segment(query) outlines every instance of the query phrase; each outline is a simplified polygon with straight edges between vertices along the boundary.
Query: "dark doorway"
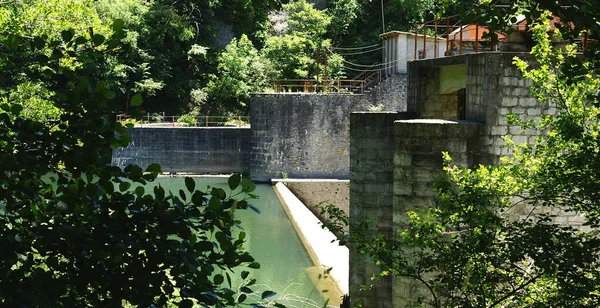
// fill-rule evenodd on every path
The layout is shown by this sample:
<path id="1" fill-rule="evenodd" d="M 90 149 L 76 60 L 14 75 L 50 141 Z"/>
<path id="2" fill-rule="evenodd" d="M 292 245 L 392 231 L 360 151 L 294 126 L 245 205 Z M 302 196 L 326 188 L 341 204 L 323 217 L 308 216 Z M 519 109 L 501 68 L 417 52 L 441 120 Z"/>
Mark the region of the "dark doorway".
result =
<path id="1" fill-rule="evenodd" d="M 458 105 L 458 119 L 461 120 L 466 120 L 466 90 L 465 88 L 461 88 L 461 89 L 457 91 Z"/>

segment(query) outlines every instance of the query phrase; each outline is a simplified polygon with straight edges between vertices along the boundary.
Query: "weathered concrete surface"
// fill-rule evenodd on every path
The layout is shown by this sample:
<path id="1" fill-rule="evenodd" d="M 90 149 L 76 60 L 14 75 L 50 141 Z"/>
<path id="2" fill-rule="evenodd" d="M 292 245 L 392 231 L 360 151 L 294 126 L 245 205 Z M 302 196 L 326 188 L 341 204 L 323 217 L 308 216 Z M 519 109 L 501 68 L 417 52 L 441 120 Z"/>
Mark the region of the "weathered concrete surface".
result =
<path id="1" fill-rule="evenodd" d="M 348 179 L 349 173 L 349 141 L 350 113 L 354 111 L 368 110 L 369 103 L 364 95 L 314 94 L 262 94 L 251 97 L 250 110 L 252 135 L 251 140 L 250 174 L 253 180 L 260 181 L 268 181 L 273 178 L 308 178 L 331 179 Z"/>
<path id="2" fill-rule="evenodd" d="M 393 184 L 394 172 L 394 156 L 395 144 L 393 123 L 397 120 L 412 118 L 411 114 L 387 112 L 389 113 L 352 113 L 350 118 L 351 122 L 350 163 L 350 219 L 355 222 L 367 219 L 371 220 L 372 235 L 383 234 L 389 237 L 393 234 L 393 206 L 394 188 Z M 376 308 L 386 308 L 391 307 L 386 299 L 391 299 L 392 293 L 392 281 L 389 276 L 378 280 L 372 280 L 371 276 L 380 272 L 369 257 L 357 252 L 354 246 L 350 244 L 350 291 L 354 301 L 362 301 L 363 307 Z M 375 285 L 373 290 L 362 291 L 360 285 Z"/>
<path id="3" fill-rule="evenodd" d="M 113 151 L 112 165 L 124 167 L 130 164 L 137 164 L 144 168 L 153 163 L 159 163 L 164 172 L 176 172 L 224 174 L 237 172 L 242 173 L 248 173 L 249 147 L 249 141 L 251 132 L 249 128 L 132 128 L 127 130 L 133 140 L 126 149 L 117 149 Z"/>
<path id="4" fill-rule="evenodd" d="M 392 217 L 393 230 L 405 229 L 409 222 L 407 212 L 420 208 L 425 209 L 435 205 L 435 192 L 432 185 L 435 176 L 442 171 L 443 163 L 442 152 L 447 152 L 453 159 L 452 164 L 465 167 L 471 167 L 477 161 L 478 141 L 481 124 L 474 122 L 434 120 L 407 120 L 394 122 L 394 134 L 395 144 L 393 190 L 394 191 Z M 419 307 L 419 296 L 427 302 L 431 301 L 431 295 L 424 285 L 414 280 L 400 277 L 392 277 L 392 295 L 390 299 L 380 299 L 384 301 L 391 300 L 391 307 Z"/>
<path id="5" fill-rule="evenodd" d="M 348 294 L 348 248 L 339 245 L 334 234 L 327 229 L 320 226 L 318 218 L 313 215 L 306 207 L 282 182 L 276 184 L 274 188 L 285 210 L 297 231 L 309 254 L 314 263 L 322 269 L 321 271 L 315 271 L 315 274 L 323 274 L 323 269 L 332 268 L 329 277 L 333 278 L 331 286 L 336 287 L 333 289 L 329 288 L 330 305 L 339 306 L 341 295 Z M 328 279 L 322 279 L 327 283 Z"/>
<path id="6" fill-rule="evenodd" d="M 281 182 L 317 217 L 323 222 L 323 218 L 320 211 L 315 206 L 322 203 L 325 205 L 332 204 L 341 209 L 348 215 L 349 213 L 349 180 L 310 179 L 272 179 L 272 182 L 276 183 Z"/>

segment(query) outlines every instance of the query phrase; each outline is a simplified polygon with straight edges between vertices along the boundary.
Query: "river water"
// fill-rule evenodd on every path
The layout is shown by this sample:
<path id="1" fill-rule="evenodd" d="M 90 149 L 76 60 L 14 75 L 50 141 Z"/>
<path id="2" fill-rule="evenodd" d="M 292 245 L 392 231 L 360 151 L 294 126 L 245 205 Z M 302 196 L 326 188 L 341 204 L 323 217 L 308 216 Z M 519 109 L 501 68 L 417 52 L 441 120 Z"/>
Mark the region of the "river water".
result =
<path id="1" fill-rule="evenodd" d="M 265 290 L 271 290 L 277 292 L 276 296 L 271 299 L 290 307 L 322 307 L 324 302 L 308 275 L 307 270 L 314 270 L 314 265 L 283 208 L 272 187 L 266 184 L 259 184 L 254 192 L 260 198 L 250 201 L 261 211 L 260 215 L 250 210 L 236 211 L 236 218 L 242 221 L 242 226 L 247 234 L 245 249 L 261 264 L 261 268 L 256 270 L 240 268 L 236 271 L 249 270 L 252 277 L 257 279 L 257 285 L 251 288 L 259 295 Z M 209 186 L 222 188 L 229 193 L 226 177 L 195 177 L 196 189 L 205 190 Z M 166 190 L 171 190 L 175 196 L 181 188 L 185 190 L 184 178 L 178 177 L 161 177 L 156 181 Z M 234 287 L 242 281 L 233 282 Z M 234 275 L 239 277 L 239 272 Z"/>

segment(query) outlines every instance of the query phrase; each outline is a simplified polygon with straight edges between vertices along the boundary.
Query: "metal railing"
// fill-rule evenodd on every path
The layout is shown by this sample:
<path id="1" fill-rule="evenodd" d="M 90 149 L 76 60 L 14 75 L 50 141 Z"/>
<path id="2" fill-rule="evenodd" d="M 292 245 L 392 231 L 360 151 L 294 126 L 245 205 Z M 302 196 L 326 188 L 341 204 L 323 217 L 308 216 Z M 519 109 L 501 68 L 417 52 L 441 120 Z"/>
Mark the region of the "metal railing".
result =
<path id="1" fill-rule="evenodd" d="M 339 94 L 348 93 L 363 94 L 365 91 L 365 80 L 345 79 L 341 79 L 320 81 L 309 79 L 285 79 L 281 80 L 275 80 L 273 86 L 276 93 L 294 92 L 317 93 L 326 93 Z"/>
<path id="2" fill-rule="evenodd" d="M 119 114 L 115 117 L 117 121 L 123 123 L 132 123 L 136 127 L 250 127 L 250 116 L 216 116 L 200 115 L 196 116 L 188 115 L 166 115 L 163 113 L 146 114 L 140 118 L 133 118 L 129 115 L 125 114 Z"/>
<path id="3" fill-rule="evenodd" d="M 504 43 L 508 41 L 508 34 L 495 31 L 492 36 L 488 27 L 479 24 L 476 18 L 474 24 L 463 24 L 462 20 L 455 20 L 460 15 L 454 15 L 440 18 L 436 18 L 416 26 L 414 32 L 414 60 L 419 59 L 427 59 L 428 39 L 433 38 L 433 58 L 451 55 L 463 54 L 467 52 L 498 51 L 499 43 Z M 579 40 L 576 40 L 582 51 L 587 51 L 588 47 L 588 35 L 587 28 L 584 26 L 584 30 Z M 444 54 L 438 54 L 438 43 L 444 41 L 446 46 Z M 526 31 L 526 25 L 517 25 L 515 30 L 521 32 Z M 427 35 L 428 28 L 433 29 L 433 35 Z M 557 16 L 553 16 L 553 20 L 560 21 Z M 422 54 L 418 53 L 419 47 L 422 47 Z M 420 29 L 424 34 L 418 34 Z M 440 29 L 442 33 L 438 33 Z M 495 40 L 491 39 L 495 36 Z"/>

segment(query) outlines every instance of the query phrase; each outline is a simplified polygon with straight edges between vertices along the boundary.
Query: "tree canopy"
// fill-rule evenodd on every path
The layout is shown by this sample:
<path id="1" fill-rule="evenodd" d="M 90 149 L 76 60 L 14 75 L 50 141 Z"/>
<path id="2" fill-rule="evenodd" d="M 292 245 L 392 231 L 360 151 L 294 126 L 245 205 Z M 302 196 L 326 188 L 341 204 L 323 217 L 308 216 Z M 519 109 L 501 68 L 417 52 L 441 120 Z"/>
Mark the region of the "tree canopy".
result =
<path id="1" fill-rule="evenodd" d="M 90 35 L 89 28 L 93 28 L 97 38 L 111 36 L 111 25 L 114 20 L 123 20 L 125 35 L 121 45 L 110 53 L 101 65 L 95 68 L 97 74 L 107 80 L 109 87 L 115 91 L 115 101 L 121 103 L 121 112 L 129 112 L 128 102 L 136 92 L 145 96 L 144 108 L 149 112 L 185 113 L 193 110 L 200 113 L 245 113 L 248 100 L 247 91 L 238 91 L 246 85 L 253 90 L 269 90 L 261 76 L 257 83 L 250 83 L 241 76 L 234 76 L 226 69 L 227 45 L 238 44 L 246 37 L 257 51 L 257 55 L 249 56 L 245 61 L 265 68 L 265 77 L 270 85 L 273 79 L 296 78 L 323 79 L 325 75 L 325 62 L 328 62 L 328 79 L 351 77 L 357 72 L 344 69 L 343 57 L 332 52 L 331 47 L 347 47 L 377 44 L 382 30 L 381 3 L 376 1 L 350 0 L 324 0 L 317 8 L 309 1 L 264 1 L 258 0 L 212 1 L 195 1 L 131 0 L 121 1 L 61 0 L 25 0 L 0 3 L 0 33 L 11 33 L 31 37 L 47 35 L 49 39 L 58 39 L 64 30 L 73 29 L 75 35 Z M 384 1 L 384 13 L 386 20 L 386 30 L 410 30 L 414 24 L 430 17 L 438 6 L 434 1 Z M 42 98 L 48 94 L 42 85 L 24 84 L 16 95 L 39 98 L 28 102 L 45 111 L 37 114 L 54 113 Z M 365 64 L 371 64 L 380 61 L 378 52 L 368 54 L 343 56 L 349 60 Z M 234 93 L 235 99 L 224 99 L 224 93 Z"/>
<path id="2" fill-rule="evenodd" d="M 143 186 L 155 179 L 160 172 L 160 166 L 154 164 L 145 169 L 131 165 L 123 169 L 109 165 L 113 148 L 127 146 L 131 139 L 126 133 L 126 128 L 114 120 L 119 105 L 113 99 L 118 95 L 107 87 L 106 75 L 97 73 L 107 58 L 119 51 L 120 41 L 127 36 L 122 19 L 115 19 L 106 37 L 89 29 L 85 32 L 64 29 L 55 40 L 44 34 L 31 36 L 9 31 L 4 32 L 0 47 L 0 69 L 6 73 L 0 81 L 0 180 L 0 305 L 16 307 L 168 306 L 191 307 L 195 305 L 222 307 L 243 303 L 253 283 L 247 271 L 236 272 L 243 282 L 242 289 L 230 286 L 235 267 L 260 268 L 259 264 L 243 248 L 245 233 L 237 230 L 241 222 L 235 219 L 234 211 L 248 208 L 255 184 L 237 174 L 229 179 L 230 192 L 216 188 L 206 191 L 197 190 L 193 179 L 185 178 L 185 187 L 175 195 L 158 186 L 149 191 Z M 11 94 L 25 84 L 42 85 L 47 93 L 43 99 L 59 112 L 54 115 L 41 118 L 27 114 L 22 102 L 24 98 Z M 143 103 L 142 95 L 134 94 L 128 105 L 135 110 Z"/>

